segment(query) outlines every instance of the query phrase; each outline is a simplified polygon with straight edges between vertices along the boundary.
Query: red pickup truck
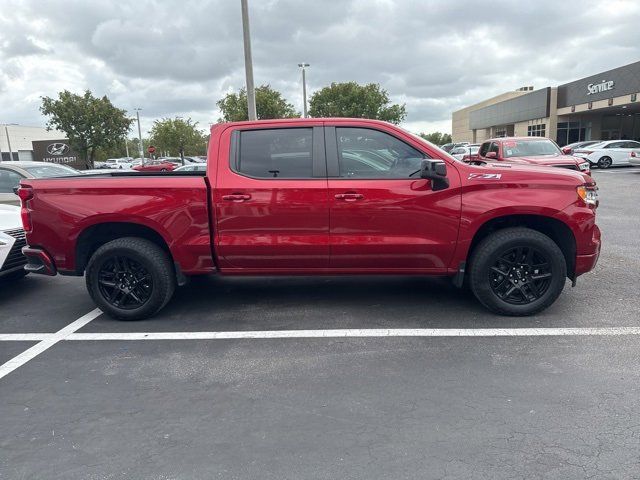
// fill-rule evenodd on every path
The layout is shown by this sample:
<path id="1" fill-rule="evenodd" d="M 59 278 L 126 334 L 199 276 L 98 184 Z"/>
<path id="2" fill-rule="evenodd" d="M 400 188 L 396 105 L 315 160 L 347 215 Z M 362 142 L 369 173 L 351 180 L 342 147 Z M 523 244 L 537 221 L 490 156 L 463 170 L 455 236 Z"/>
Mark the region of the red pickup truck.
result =
<path id="1" fill-rule="evenodd" d="M 295 119 L 217 124 L 211 129 L 207 172 L 148 173 L 112 172 L 90 176 L 23 180 L 19 192 L 28 244 L 24 249 L 29 271 L 43 274 L 85 275 L 88 292 L 103 311 L 118 319 L 131 320 L 152 316 L 170 300 L 176 286 L 185 284 L 190 276 L 215 273 L 222 275 L 415 274 L 451 277 L 458 287 L 466 281 L 479 301 L 497 314 L 531 315 L 551 305 L 561 293 L 567 276 L 572 280 L 595 267 L 600 249 L 600 232 L 595 222 L 597 189 L 592 179 L 583 173 L 563 169 L 511 164 L 470 165 L 456 160 L 437 147 L 393 125 L 374 120 L 330 119 Z"/>
<path id="2" fill-rule="evenodd" d="M 564 154 L 554 141 L 544 137 L 502 137 L 486 140 L 480 147 L 477 158 L 471 162 L 503 162 L 558 167 L 582 172 L 591 175 L 590 163 L 584 159 Z"/>

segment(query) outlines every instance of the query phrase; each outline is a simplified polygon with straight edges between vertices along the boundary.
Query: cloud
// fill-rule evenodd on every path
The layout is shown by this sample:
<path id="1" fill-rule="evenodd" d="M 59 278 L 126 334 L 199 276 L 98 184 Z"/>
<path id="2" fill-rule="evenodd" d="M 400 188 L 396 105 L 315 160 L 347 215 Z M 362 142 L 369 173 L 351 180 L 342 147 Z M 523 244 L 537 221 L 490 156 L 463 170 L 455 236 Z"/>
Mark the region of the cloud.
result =
<path id="1" fill-rule="evenodd" d="M 334 81 L 376 82 L 386 88 L 395 102 L 407 103 L 407 127 L 450 129 L 450 115 L 454 110 L 523 85 L 541 87 L 558 84 L 639 60 L 640 31 L 634 23 L 640 16 L 640 3 L 634 0 L 609 2 L 572 0 L 526 2 L 503 0 L 495 2 L 415 0 L 249 0 L 256 84 L 271 84 L 301 111 L 302 107 L 300 75 L 297 63 L 305 61 L 311 64 L 307 74 L 310 93 Z M 116 105 L 133 113 L 134 107 L 142 107 L 143 128 L 148 129 L 155 118 L 190 115 L 204 126 L 220 117 L 215 102 L 227 92 L 244 86 L 244 72 L 240 4 L 234 0 L 162 0 L 92 0 L 4 0 L 0 15 L 0 108 L 2 121 L 41 125 L 45 122 L 38 110 L 41 95 L 56 95 L 62 88 L 79 92 L 87 88 L 100 95 L 108 95 Z"/>

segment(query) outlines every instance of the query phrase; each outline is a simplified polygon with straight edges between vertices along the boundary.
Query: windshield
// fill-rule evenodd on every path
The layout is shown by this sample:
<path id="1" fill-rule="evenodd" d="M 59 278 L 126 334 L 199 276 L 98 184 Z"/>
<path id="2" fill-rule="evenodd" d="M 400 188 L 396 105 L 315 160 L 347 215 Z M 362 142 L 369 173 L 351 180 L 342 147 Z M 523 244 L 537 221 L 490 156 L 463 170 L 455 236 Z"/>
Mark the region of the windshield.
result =
<path id="1" fill-rule="evenodd" d="M 511 140 L 503 142 L 503 158 L 529 156 L 561 155 L 561 152 L 555 143 L 550 140 Z"/>
<path id="2" fill-rule="evenodd" d="M 79 175 L 81 173 L 79 171 L 70 167 L 62 165 L 52 164 L 45 164 L 41 165 L 37 165 L 21 167 L 36 178 L 43 178 L 65 176 Z"/>

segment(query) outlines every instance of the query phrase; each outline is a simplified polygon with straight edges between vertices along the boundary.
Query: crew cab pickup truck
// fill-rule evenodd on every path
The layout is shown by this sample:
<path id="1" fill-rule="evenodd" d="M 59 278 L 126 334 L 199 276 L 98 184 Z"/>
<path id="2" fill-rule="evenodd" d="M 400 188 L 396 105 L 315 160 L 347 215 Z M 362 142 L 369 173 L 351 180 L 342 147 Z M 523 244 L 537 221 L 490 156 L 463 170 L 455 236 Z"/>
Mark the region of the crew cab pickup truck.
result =
<path id="1" fill-rule="evenodd" d="M 590 163 L 582 158 L 564 154 L 554 141 L 544 137 L 503 137 L 488 140 L 482 143 L 476 160 L 487 162 L 503 162 L 558 167 L 582 172 L 591 175 Z"/>
<path id="2" fill-rule="evenodd" d="M 85 275 L 89 294 L 102 310 L 117 319 L 132 320 L 155 315 L 171 298 L 175 288 L 195 275 L 302 275 L 413 274 L 451 277 L 457 287 L 466 283 L 481 303 L 498 314 L 530 315 L 552 305 L 563 289 L 567 277 L 572 280 L 594 268 L 600 251 L 600 231 L 596 225 L 597 189 L 591 177 L 577 171 L 512 164 L 471 165 L 458 161 L 437 147 L 393 125 L 374 120 L 329 118 L 273 120 L 218 124 L 211 129 L 207 171 L 152 173 L 113 172 L 92 176 L 22 180 L 18 193 L 22 201 L 21 213 L 28 244 L 23 251 L 28 259 L 27 271 L 46 274 Z"/>

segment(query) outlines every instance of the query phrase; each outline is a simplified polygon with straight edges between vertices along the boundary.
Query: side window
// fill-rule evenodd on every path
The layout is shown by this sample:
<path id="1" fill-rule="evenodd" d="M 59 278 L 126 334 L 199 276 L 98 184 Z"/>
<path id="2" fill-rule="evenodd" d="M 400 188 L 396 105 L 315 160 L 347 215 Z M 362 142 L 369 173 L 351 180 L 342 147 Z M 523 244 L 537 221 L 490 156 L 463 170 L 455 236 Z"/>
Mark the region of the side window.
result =
<path id="1" fill-rule="evenodd" d="M 18 186 L 20 181 L 23 177 L 15 172 L 8 170 L 0 169 L 0 193 L 13 193 L 14 187 Z"/>
<path id="2" fill-rule="evenodd" d="M 479 155 L 483 157 L 488 153 L 490 144 L 489 142 L 484 142 L 486 143 L 483 143 L 479 151 Z"/>
<path id="3" fill-rule="evenodd" d="M 373 129 L 338 127 L 336 131 L 339 167 L 339 175 L 343 178 L 361 178 L 366 179 L 385 178 L 405 179 L 420 170 L 421 162 L 425 155 L 413 147 L 391 135 Z"/>
<path id="4" fill-rule="evenodd" d="M 626 142 L 613 142 L 613 143 L 606 145 L 604 148 L 608 149 L 619 148 L 623 147 L 625 143 Z"/>
<path id="5" fill-rule="evenodd" d="M 463 154 L 465 153 L 465 149 L 463 148 L 456 148 L 450 153 L 453 154 Z"/>
<path id="6" fill-rule="evenodd" d="M 623 148 L 636 149 L 640 148 L 640 143 L 633 141 L 628 141 L 624 144 Z"/>
<path id="7" fill-rule="evenodd" d="M 496 142 L 492 142 L 490 148 L 489 147 L 489 152 L 495 152 L 497 155 L 499 152 L 499 144 Z"/>
<path id="8" fill-rule="evenodd" d="M 313 132 L 312 128 L 282 128 L 284 129 L 248 130 L 240 132 L 239 149 L 236 159 L 235 170 L 239 173 L 258 178 L 312 178 L 312 168 Z"/>

